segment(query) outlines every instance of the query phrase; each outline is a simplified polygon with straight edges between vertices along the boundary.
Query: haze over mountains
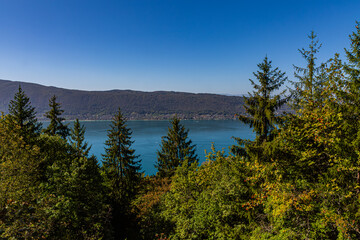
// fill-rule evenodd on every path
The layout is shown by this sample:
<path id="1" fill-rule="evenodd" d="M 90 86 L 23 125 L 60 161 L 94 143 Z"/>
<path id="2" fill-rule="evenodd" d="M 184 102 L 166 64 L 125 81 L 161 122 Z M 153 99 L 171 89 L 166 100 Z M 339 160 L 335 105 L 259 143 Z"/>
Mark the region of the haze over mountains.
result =
<path id="1" fill-rule="evenodd" d="M 119 107 L 120 107 L 124 115 L 131 120 L 152 119 L 169 119 L 175 114 L 184 119 L 233 119 L 236 113 L 243 113 L 243 98 L 239 96 L 229 96 L 203 93 L 199 94 L 180 92 L 166 91 L 144 92 L 140 91 L 124 90 L 94 91 L 73 90 L 46 86 L 32 83 L 11 81 L 7 80 L 0 80 L 0 111 L 7 113 L 9 101 L 13 98 L 20 85 L 30 99 L 31 103 L 36 109 L 38 118 L 42 120 L 45 112 L 49 110 L 48 103 L 50 97 L 56 94 L 64 112 L 63 116 L 69 120 L 77 118 L 81 120 L 110 120 Z"/>

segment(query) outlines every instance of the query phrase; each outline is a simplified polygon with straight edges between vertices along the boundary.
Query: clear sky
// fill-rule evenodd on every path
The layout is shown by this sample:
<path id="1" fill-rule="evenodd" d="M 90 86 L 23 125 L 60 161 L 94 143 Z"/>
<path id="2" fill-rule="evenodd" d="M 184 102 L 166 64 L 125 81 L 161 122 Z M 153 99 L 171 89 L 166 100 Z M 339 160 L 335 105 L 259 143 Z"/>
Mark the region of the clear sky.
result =
<path id="1" fill-rule="evenodd" d="M 349 46 L 349 34 L 355 30 L 355 21 L 360 19 L 360 0 L 298 0 L 272 1 L 260 0 L 256 1 L 228 0 L 125 0 L 0 0 L 0 79 L 31 82 L 65 88 L 91 90 L 128 89 L 147 91 L 163 90 L 236 94 L 244 94 L 252 89 L 248 80 L 257 69 L 257 65 L 267 55 L 275 66 L 286 72 L 289 78 L 293 80 L 293 71 L 292 64 L 303 66 L 304 62 L 297 49 L 308 46 L 307 35 L 314 29 L 323 45 L 319 58 L 325 60 L 338 51 L 343 57 L 344 48 Z"/>

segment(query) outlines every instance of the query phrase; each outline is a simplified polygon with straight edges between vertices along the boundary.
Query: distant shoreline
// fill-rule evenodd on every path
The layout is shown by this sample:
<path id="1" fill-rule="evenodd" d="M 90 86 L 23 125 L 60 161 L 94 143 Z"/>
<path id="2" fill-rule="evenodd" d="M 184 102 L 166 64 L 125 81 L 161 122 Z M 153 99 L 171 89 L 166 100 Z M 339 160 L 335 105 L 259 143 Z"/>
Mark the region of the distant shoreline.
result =
<path id="1" fill-rule="evenodd" d="M 239 120 L 235 118 L 233 119 L 181 119 L 181 121 L 235 121 Z M 171 119 L 127 119 L 127 121 L 157 121 L 162 122 L 160 121 L 166 122 L 170 120 Z M 107 122 L 112 121 L 112 119 L 104 120 L 106 119 L 97 120 L 87 119 L 85 120 L 79 119 L 80 122 Z M 43 123 L 49 122 L 51 121 L 43 119 L 39 119 L 37 120 Z M 65 122 L 71 122 L 75 121 L 75 119 L 66 119 Z"/>

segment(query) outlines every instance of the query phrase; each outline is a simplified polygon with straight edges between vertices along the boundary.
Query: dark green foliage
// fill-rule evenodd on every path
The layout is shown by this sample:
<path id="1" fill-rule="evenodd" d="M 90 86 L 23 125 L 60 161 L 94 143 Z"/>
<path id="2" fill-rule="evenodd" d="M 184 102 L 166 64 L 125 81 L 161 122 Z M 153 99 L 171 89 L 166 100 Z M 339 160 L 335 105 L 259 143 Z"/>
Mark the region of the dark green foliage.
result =
<path id="1" fill-rule="evenodd" d="M 156 165 L 155 166 L 158 170 L 158 175 L 161 177 L 171 177 L 178 166 L 182 165 L 182 164 L 186 159 L 189 165 L 199 160 L 196 154 L 196 147 L 188 137 L 188 130 L 180 123 L 180 119 L 174 117 L 171 121 L 171 127 L 168 128 L 168 132 L 167 136 L 162 137 L 161 149 L 157 153 L 158 156 Z"/>
<path id="2" fill-rule="evenodd" d="M 66 119 L 59 116 L 64 112 L 61 108 L 61 104 L 57 102 L 56 101 L 57 98 L 54 94 L 49 100 L 49 105 L 50 109 L 44 116 L 50 120 L 50 123 L 46 129 L 44 129 L 44 133 L 48 134 L 52 136 L 58 135 L 65 139 L 69 134 L 69 130 L 67 125 L 63 124 L 63 121 Z"/>
<path id="3" fill-rule="evenodd" d="M 135 150 L 130 147 L 134 143 L 131 139 L 131 130 L 127 127 L 126 122 L 119 109 L 116 115 L 115 115 L 108 131 L 108 138 L 105 143 L 106 147 L 103 156 L 103 166 L 102 168 L 106 178 L 108 186 L 112 191 L 112 197 L 117 201 L 121 202 L 127 199 L 131 199 L 135 194 L 134 190 L 137 182 L 141 175 L 141 166 L 140 164 L 141 160 L 137 160 L 138 156 L 135 154 Z"/>
<path id="4" fill-rule="evenodd" d="M 349 62 L 348 64 L 345 64 L 344 69 L 346 72 L 350 77 L 353 82 L 359 84 L 360 79 L 360 22 L 356 22 L 356 31 L 354 32 L 349 36 L 351 41 L 349 50 L 345 49 L 346 55 Z"/>
<path id="5" fill-rule="evenodd" d="M 278 68 L 272 69 L 271 60 L 270 62 L 266 56 L 264 61 L 258 65 L 259 70 L 255 73 L 253 73 L 256 78 L 259 82 L 259 85 L 250 79 L 250 81 L 255 90 L 252 94 L 249 93 L 250 97 L 245 97 L 245 112 L 251 116 L 238 115 L 239 120 L 253 128 L 257 135 L 257 141 L 262 142 L 267 140 L 271 140 L 271 134 L 276 124 L 280 124 L 280 118 L 275 115 L 276 110 L 286 103 L 287 99 L 286 98 L 280 99 L 284 92 L 278 95 L 273 95 L 273 92 L 279 89 L 286 80 L 285 73 L 281 72 Z"/>
<path id="6" fill-rule="evenodd" d="M 46 161 L 46 174 L 44 187 L 49 196 L 55 196 L 47 210 L 50 216 L 49 221 L 51 226 L 51 235 L 59 237 L 63 239 L 100 239 L 104 237 L 108 238 L 111 236 L 110 217 L 110 207 L 105 203 L 106 199 L 106 194 L 103 187 L 103 180 L 100 174 L 100 169 L 94 156 L 88 157 L 88 151 L 87 144 L 84 140 L 85 129 L 81 126 L 79 122 L 75 121 L 69 144 L 58 135 L 52 136 L 46 135 L 42 135 L 39 141 Z"/>
<path id="7" fill-rule="evenodd" d="M 351 42 L 349 50 L 345 49 L 346 55 L 348 60 L 348 64 L 344 64 L 344 70 L 347 75 L 347 83 L 348 87 L 347 91 L 342 94 L 346 100 L 346 108 L 351 116 L 350 115 L 348 121 L 353 121 L 348 125 L 355 124 L 359 124 L 360 112 L 360 28 L 359 30 L 360 25 L 357 21 L 356 31 L 352 33 L 349 37 Z"/>
<path id="8" fill-rule="evenodd" d="M 35 108 L 30 105 L 30 100 L 19 85 L 18 91 L 15 95 L 13 100 L 10 101 L 9 106 L 9 116 L 8 114 L 9 121 L 12 126 L 17 125 L 19 126 L 20 136 L 24 138 L 24 140 L 28 143 L 34 139 L 34 137 L 38 136 L 40 132 L 41 128 L 41 124 L 37 122 Z"/>
<path id="9" fill-rule="evenodd" d="M 102 169 L 105 180 L 105 184 L 108 190 L 109 198 L 112 209 L 112 222 L 116 240 L 117 239 L 122 239 L 127 237 L 131 238 L 132 234 L 134 234 L 133 223 L 134 216 L 131 212 L 130 203 L 134 199 L 138 189 L 138 185 L 141 177 L 141 169 L 140 160 L 137 160 L 138 156 L 135 155 L 135 150 L 131 148 L 132 142 L 131 137 L 132 131 L 126 126 L 126 122 L 119 109 L 116 115 L 114 116 L 108 131 L 108 138 L 105 143 L 106 147 L 102 162 L 103 164 Z"/>
<path id="10" fill-rule="evenodd" d="M 264 61 L 258 65 L 259 70 L 255 73 L 253 73 L 256 78 L 259 82 L 259 85 L 250 79 L 250 81 L 255 90 L 252 94 L 249 93 L 250 97 L 244 97 L 245 101 L 244 108 L 245 106 L 246 115 L 238 115 L 238 119 L 253 128 L 256 133 L 256 138 L 255 142 L 238 138 L 234 138 L 238 142 L 238 146 L 232 146 L 232 152 L 238 155 L 247 156 L 253 152 L 255 152 L 257 156 L 263 151 L 257 147 L 265 141 L 271 141 L 274 135 L 274 131 L 277 125 L 281 123 L 281 118 L 276 111 L 287 102 L 288 98 L 282 98 L 285 92 L 284 91 L 277 95 L 273 95 L 274 91 L 278 90 L 287 79 L 284 73 L 277 68 L 273 69 L 270 61 L 265 57 Z M 244 146 L 249 149 L 246 150 Z"/>
<path id="11" fill-rule="evenodd" d="M 80 124 L 79 120 L 77 118 L 74 122 L 74 126 L 71 130 L 70 135 L 70 140 L 69 138 L 70 143 L 76 151 L 76 155 L 77 157 L 86 156 L 84 157 L 88 156 L 88 154 L 91 148 L 91 146 L 88 147 L 88 143 L 86 142 L 85 141 L 85 130 L 86 130 L 84 126 Z"/>
<path id="12" fill-rule="evenodd" d="M 316 56 L 319 51 L 321 47 L 317 38 L 317 35 L 312 31 L 308 37 L 310 41 L 309 48 L 307 49 L 299 49 L 301 56 L 305 59 L 306 63 L 306 67 L 299 67 L 294 65 L 295 72 L 295 76 L 298 80 L 297 82 L 293 82 L 295 89 L 291 91 L 293 100 L 294 108 L 298 108 L 299 100 L 304 97 L 306 101 L 312 101 L 319 100 L 323 86 L 323 83 L 327 80 L 323 78 L 325 64 L 320 64 L 318 67 L 316 62 L 317 58 Z"/>
<path id="13" fill-rule="evenodd" d="M 105 202 L 106 198 L 99 166 L 95 157 L 78 156 L 74 157 L 71 153 L 75 150 L 70 148 L 67 152 L 70 154 L 62 154 L 61 160 L 54 161 L 47 171 L 49 177 L 45 186 L 47 192 L 56 197 L 55 203 L 46 210 L 50 215 L 53 236 L 57 236 L 66 239 L 100 239 L 104 237 L 109 237 L 111 233 L 110 228 L 110 208 Z M 58 136 L 45 136 L 46 142 L 52 141 L 56 142 L 58 149 L 65 149 L 70 147 Z"/>
<path id="14" fill-rule="evenodd" d="M 109 235 L 109 208 L 105 203 L 105 196 L 102 184 L 102 180 L 96 159 L 83 157 L 76 158 L 70 153 L 74 152 L 69 144 L 58 136 L 40 135 L 32 145 L 27 145 L 19 135 L 19 131 L 10 124 L 9 119 L 0 119 L 0 157 L 0 236 L 6 239 L 39 239 L 43 238 L 52 239 L 99 239 Z"/>

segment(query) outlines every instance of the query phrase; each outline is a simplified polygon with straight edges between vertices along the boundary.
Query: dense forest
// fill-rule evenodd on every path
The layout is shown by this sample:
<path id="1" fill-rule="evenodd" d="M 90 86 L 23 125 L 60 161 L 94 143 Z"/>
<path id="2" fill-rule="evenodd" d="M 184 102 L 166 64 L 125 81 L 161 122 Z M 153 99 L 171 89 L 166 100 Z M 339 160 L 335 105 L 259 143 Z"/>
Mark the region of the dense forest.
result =
<path id="1" fill-rule="evenodd" d="M 111 120 L 102 160 L 89 155 L 89 148 L 84 137 L 85 129 L 77 119 L 72 126 L 64 125 L 63 110 L 56 96 L 51 96 L 45 117 L 51 122 L 44 130 L 36 117 L 36 112 L 24 90 L 20 86 L 8 106 L 8 113 L 0 118 L 0 239 L 360 239 L 360 23 L 356 23 L 356 30 L 350 36 L 350 46 L 345 49 L 346 60 L 342 60 L 339 54 L 323 63 L 317 61 L 317 54 L 322 48 L 315 33 L 310 33 L 308 47 L 298 49 L 305 65 L 295 67 L 295 79 L 289 92 L 281 91 L 289 80 L 283 71 L 272 66 L 272 61 L 266 56 L 250 81 L 254 90 L 244 100 L 246 113 L 237 115 L 239 120 L 249 125 L 257 135 L 253 141 L 234 136 L 238 144 L 229 147 L 229 152 L 212 150 L 204 163 L 199 164 L 194 145 L 188 136 L 188 131 L 177 116 L 173 117 L 167 135 L 163 136 L 156 163 L 158 173 L 154 176 L 144 176 L 141 169 L 141 158 L 132 147 L 131 129 L 127 127 L 125 118 L 119 108 Z M 292 113 L 277 114 L 278 109 L 286 104 L 292 107 Z"/>
<path id="2" fill-rule="evenodd" d="M 19 84 L 30 99 L 32 104 L 36 109 L 38 119 L 43 120 L 48 107 L 47 102 L 51 96 L 56 95 L 58 99 L 62 104 L 64 111 L 63 116 L 69 120 L 74 120 L 77 118 L 80 120 L 110 120 L 120 106 L 123 115 L 130 120 L 158 120 L 169 119 L 175 114 L 184 119 L 204 119 L 208 120 L 213 119 L 234 119 L 235 113 L 243 113 L 243 98 L 239 96 L 228 96 L 216 94 L 175 92 L 165 91 L 145 92 L 129 90 L 94 91 L 72 90 L 54 87 L 43 86 L 38 84 L 22 82 L 17 82 L 5 80 L 0 80 L 0 111 L 8 113 L 8 104 L 18 89 Z"/>

